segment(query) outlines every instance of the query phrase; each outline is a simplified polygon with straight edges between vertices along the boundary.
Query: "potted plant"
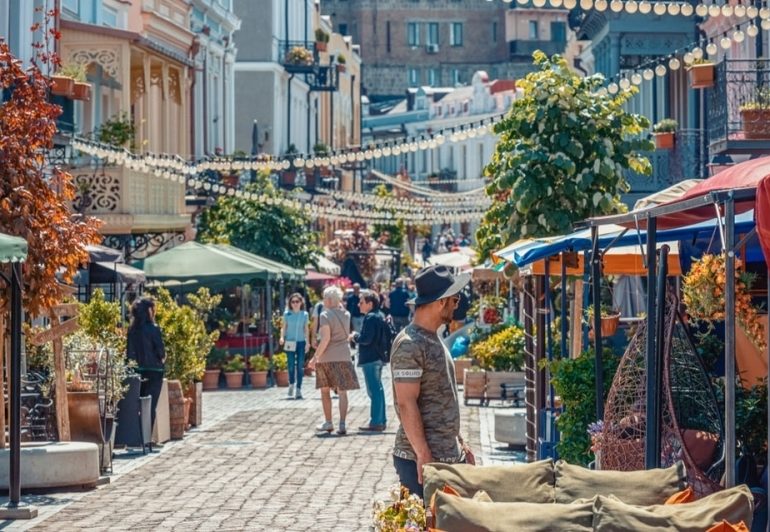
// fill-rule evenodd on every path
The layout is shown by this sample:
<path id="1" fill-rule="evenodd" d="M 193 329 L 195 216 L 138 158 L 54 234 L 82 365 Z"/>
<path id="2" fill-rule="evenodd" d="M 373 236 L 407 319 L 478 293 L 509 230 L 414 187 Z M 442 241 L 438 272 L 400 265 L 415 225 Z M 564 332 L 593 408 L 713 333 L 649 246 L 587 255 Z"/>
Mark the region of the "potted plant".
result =
<path id="1" fill-rule="evenodd" d="M 337 57 L 337 63 L 336 67 L 337 71 L 341 73 L 346 71 L 346 58 L 343 54 L 339 54 Z"/>
<path id="2" fill-rule="evenodd" d="M 228 389 L 238 389 L 242 387 L 243 379 L 243 373 L 245 366 L 243 356 L 239 355 L 235 355 L 231 360 L 224 364 L 223 369 L 224 370 Z"/>
<path id="3" fill-rule="evenodd" d="M 69 63 L 62 66 L 58 73 L 59 74 L 73 79 L 74 81 L 72 92 L 72 98 L 76 100 L 82 100 L 86 101 L 90 100 L 91 92 L 91 85 L 87 81 L 86 75 L 87 73 L 86 65 L 78 63 Z"/>
<path id="4" fill-rule="evenodd" d="M 282 387 L 286 387 L 289 385 L 288 364 L 288 356 L 284 353 L 279 353 L 273 356 L 273 366 L 275 374 L 276 385 Z"/>
<path id="5" fill-rule="evenodd" d="M 219 380 L 222 366 L 225 362 L 228 354 L 227 350 L 222 348 L 212 347 L 206 358 L 206 369 L 204 372 L 203 381 L 203 390 L 216 390 L 219 386 Z"/>
<path id="6" fill-rule="evenodd" d="M 315 33 L 316 43 L 315 41 L 316 50 L 320 52 L 325 52 L 328 47 L 328 43 L 330 38 L 329 34 L 320 28 L 316 28 Z"/>
<path id="7" fill-rule="evenodd" d="M 270 369 L 270 360 L 263 355 L 259 354 L 260 355 L 255 355 L 250 358 L 250 364 L 251 370 L 249 374 L 252 388 L 267 388 L 267 376 Z"/>
<path id="8" fill-rule="evenodd" d="M 618 310 L 608 305 L 602 304 L 600 308 L 601 316 L 601 335 L 606 338 L 614 335 L 618 327 L 621 314 Z M 594 324 L 594 308 L 591 304 L 586 310 L 587 320 L 590 328 L 593 328 Z"/>
<path id="9" fill-rule="evenodd" d="M 75 86 L 75 76 L 79 74 L 76 65 L 72 64 L 73 65 L 63 65 L 56 73 L 51 76 L 51 93 L 55 95 L 62 96 L 69 98 L 73 97 Z M 85 73 L 83 73 L 83 78 L 85 78 Z"/>
<path id="10" fill-rule="evenodd" d="M 746 139 L 766 139 L 770 138 L 770 87 L 760 87 L 753 98 L 740 106 L 740 113 L 743 126 L 744 135 Z"/>
<path id="11" fill-rule="evenodd" d="M 671 149 L 674 147 L 675 133 L 678 127 L 677 121 L 673 119 L 668 118 L 660 121 L 653 126 L 653 132 L 655 140 L 656 149 Z"/>
<path id="12" fill-rule="evenodd" d="M 696 59 L 688 68 L 688 75 L 691 88 L 709 88 L 714 86 L 714 82 L 715 66 L 713 62 L 707 59 L 700 58 L 702 59 Z"/>
<path id="13" fill-rule="evenodd" d="M 133 144 L 135 132 L 135 127 L 133 122 L 126 112 L 112 117 L 103 123 L 98 127 L 97 141 L 119 147 L 125 147 L 129 143 Z"/>
<path id="14" fill-rule="evenodd" d="M 285 62 L 290 65 L 303 66 L 311 66 L 314 62 L 314 58 L 311 51 L 301 46 L 295 46 L 290 49 L 285 58 Z"/>
<path id="15" fill-rule="evenodd" d="M 523 329 L 515 324 L 500 324 L 492 328 L 492 333 L 484 339 L 473 344 L 470 349 L 471 354 L 482 368 L 486 369 L 486 384 L 485 399 L 500 399 L 502 395 L 502 384 L 517 384 L 523 381 L 524 377 L 522 372 L 525 356 L 525 335 Z"/>

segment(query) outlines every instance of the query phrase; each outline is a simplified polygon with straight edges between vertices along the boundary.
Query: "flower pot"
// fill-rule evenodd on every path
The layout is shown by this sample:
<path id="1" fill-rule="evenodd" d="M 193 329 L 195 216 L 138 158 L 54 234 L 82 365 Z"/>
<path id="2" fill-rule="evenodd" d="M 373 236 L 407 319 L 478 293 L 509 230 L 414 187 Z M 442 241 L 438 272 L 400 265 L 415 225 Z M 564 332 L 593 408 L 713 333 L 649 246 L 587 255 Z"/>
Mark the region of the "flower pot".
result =
<path id="1" fill-rule="evenodd" d="M 183 394 L 182 386 L 180 380 L 168 380 L 168 387 L 169 411 L 170 433 L 171 439 L 182 439 L 184 435 L 184 431 L 187 425 L 187 416 L 185 413 L 185 398 Z"/>
<path id="2" fill-rule="evenodd" d="M 740 112 L 743 125 L 743 131 L 746 139 L 770 139 L 770 109 L 760 109 L 741 109 Z"/>
<path id="3" fill-rule="evenodd" d="M 483 370 L 477 371 L 473 371 L 466 369 L 464 373 L 464 386 L 463 395 L 466 405 L 468 400 L 474 399 L 485 400 L 486 378 L 486 372 Z"/>
<path id="4" fill-rule="evenodd" d="M 664 133 L 656 133 L 654 134 L 656 149 L 662 150 L 665 149 L 673 149 L 674 145 L 674 141 L 675 135 L 673 132 L 666 132 Z"/>
<path id="5" fill-rule="evenodd" d="M 50 77 L 51 83 L 51 94 L 62 96 L 69 98 L 72 96 L 74 89 L 75 83 L 74 79 L 66 76 L 54 75 Z"/>
<path id="6" fill-rule="evenodd" d="M 456 380 L 458 384 L 463 384 L 464 380 L 464 376 L 465 370 L 471 367 L 471 359 L 454 359 L 454 364 Z"/>
<path id="7" fill-rule="evenodd" d="M 276 370 L 275 375 L 276 385 L 280 387 L 285 387 L 289 386 L 289 375 L 287 370 Z"/>
<path id="8" fill-rule="evenodd" d="M 240 372 L 225 372 L 225 376 L 228 389 L 241 389 L 243 382 L 243 373 L 239 371 Z"/>
<path id="9" fill-rule="evenodd" d="M 714 86 L 714 75 L 715 69 L 713 63 L 705 63 L 690 66 L 688 74 L 690 86 L 693 88 L 708 88 Z"/>
<path id="10" fill-rule="evenodd" d="M 342 73 L 346 72 L 346 65 L 344 64 L 337 64 L 336 66 L 336 70 L 338 73 Z"/>
<path id="11" fill-rule="evenodd" d="M 218 389 L 219 385 L 219 380 L 221 369 L 216 369 L 210 370 L 206 369 L 204 373 L 202 384 L 203 390 L 214 390 Z"/>
<path id="12" fill-rule="evenodd" d="M 267 388 L 267 379 L 268 371 L 251 371 L 250 374 L 250 379 L 252 388 Z"/>
<path id="13" fill-rule="evenodd" d="M 601 333 L 604 338 L 608 338 L 612 336 L 616 333 L 619 324 L 620 318 L 620 313 L 610 316 L 601 316 Z"/>
<path id="14" fill-rule="evenodd" d="M 185 397 L 191 401 L 191 406 L 188 418 L 188 424 L 192 426 L 200 426 L 202 423 L 202 400 L 203 382 L 193 382 L 188 387 L 185 393 Z"/>
<path id="15" fill-rule="evenodd" d="M 75 82 L 73 92 L 73 99 L 78 100 L 86 101 L 90 101 L 91 95 L 91 86 L 89 83 L 79 82 Z"/>
<path id="16" fill-rule="evenodd" d="M 328 43 L 324 42 L 320 42 L 318 40 L 315 44 L 316 50 L 319 52 L 326 52 L 328 48 Z"/>

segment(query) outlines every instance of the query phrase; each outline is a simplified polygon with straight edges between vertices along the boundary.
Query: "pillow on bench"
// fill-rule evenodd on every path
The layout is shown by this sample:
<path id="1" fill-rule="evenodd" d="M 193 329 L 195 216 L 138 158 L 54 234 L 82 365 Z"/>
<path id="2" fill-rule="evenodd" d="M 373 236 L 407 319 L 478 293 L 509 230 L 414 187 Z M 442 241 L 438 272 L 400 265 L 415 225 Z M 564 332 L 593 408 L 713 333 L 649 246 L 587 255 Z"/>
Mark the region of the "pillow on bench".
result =
<path id="1" fill-rule="evenodd" d="M 594 506 L 594 530 L 607 532 L 611 531 L 630 530 L 637 532 L 652 532 L 662 530 L 693 531 L 702 532 L 724 520 L 730 523 L 745 522 L 747 527 L 751 528 L 753 513 L 753 498 L 749 489 L 744 485 L 715 493 L 693 502 L 673 505 L 655 505 L 644 507 L 626 504 L 614 497 L 598 496 Z"/>
<path id="2" fill-rule="evenodd" d="M 686 475 L 684 465 L 680 462 L 668 468 L 639 471 L 600 471 L 590 470 L 581 466 L 572 465 L 560 460 L 555 465 L 555 502 L 560 503 L 568 503 L 581 499 L 590 499 L 597 495 L 607 496 L 612 495 L 628 504 L 645 506 L 664 503 L 672 495 L 686 488 Z M 494 501 L 495 496 L 490 493 Z"/>
<path id="3" fill-rule="evenodd" d="M 436 491 L 436 508 L 435 523 L 436 529 L 447 532 L 510 532 L 515 531 L 538 532 L 568 531 L 587 532 L 592 530 L 593 514 L 593 501 L 580 504 L 529 503 L 523 502 L 482 502 Z"/>
<path id="4" fill-rule="evenodd" d="M 530 463 L 501 466 L 473 466 L 465 464 L 452 464 L 436 463 L 426 464 L 423 469 L 424 493 L 424 501 L 430 501 L 433 493 L 447 485 L 457 491 L 461 497 L 470 497 L 478 491 L 483 490 L 496 502 L 513 502 L 554 503 L 554 479 L 553 462 L 549 459 Z"/>

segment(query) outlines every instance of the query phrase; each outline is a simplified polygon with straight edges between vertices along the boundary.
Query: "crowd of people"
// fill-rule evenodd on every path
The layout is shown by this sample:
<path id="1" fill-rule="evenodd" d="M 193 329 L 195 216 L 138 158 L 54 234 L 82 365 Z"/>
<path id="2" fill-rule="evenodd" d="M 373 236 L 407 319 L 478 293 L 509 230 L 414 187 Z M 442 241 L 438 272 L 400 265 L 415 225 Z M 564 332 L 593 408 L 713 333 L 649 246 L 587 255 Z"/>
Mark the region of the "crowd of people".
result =
<path id="1" fill-rule="evenodd" d="M 427 264 L 428 259 L 434 254 L 441 254 L 455 251 L 461 247 L 467 247 L 471 245 L 470 235 L 460 234 L 456 236 L 451 228 L 449 228 L 437 235 L 433 240 L 426 238 L 421 247 L 421 252 L 423 263 Z"/>

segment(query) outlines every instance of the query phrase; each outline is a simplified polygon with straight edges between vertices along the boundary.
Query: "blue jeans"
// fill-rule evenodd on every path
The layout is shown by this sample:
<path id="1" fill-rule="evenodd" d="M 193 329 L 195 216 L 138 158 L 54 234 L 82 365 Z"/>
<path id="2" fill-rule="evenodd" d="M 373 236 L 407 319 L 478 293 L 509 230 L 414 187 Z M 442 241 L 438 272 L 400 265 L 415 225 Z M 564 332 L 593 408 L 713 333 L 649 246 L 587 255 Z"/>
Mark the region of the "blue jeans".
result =
<path id="1" fill-rule="evenodd" d="M 400 484 L 408 489 L 411 494 L 414 494 L 423 499 L 423 485 L 418 482 L 417 467 L 416 462 L 411 460 L 405 459 L 397 456 L 393 456 L 394 465 Z"/>
<path id="2" fill-rule="evenodd" d="M 295 352 L 287 352 L 288 363 L 289 381 L 292 386 L 296 383 L 298 390 L 302 385 L 302 381 L 304 373 L 305 349 L 305 341 L 297 342 Z"/>
<path id="3" fill-rule="evenodd" d="M 386 425 L 386 413 L 385 396 L 381 378 L 383 366 L 383 361 L 376 361 L 367 363 L 361 365 L 364 374 L 367 393 L 371 401 L 370 414 L 370 425 Z"/>

